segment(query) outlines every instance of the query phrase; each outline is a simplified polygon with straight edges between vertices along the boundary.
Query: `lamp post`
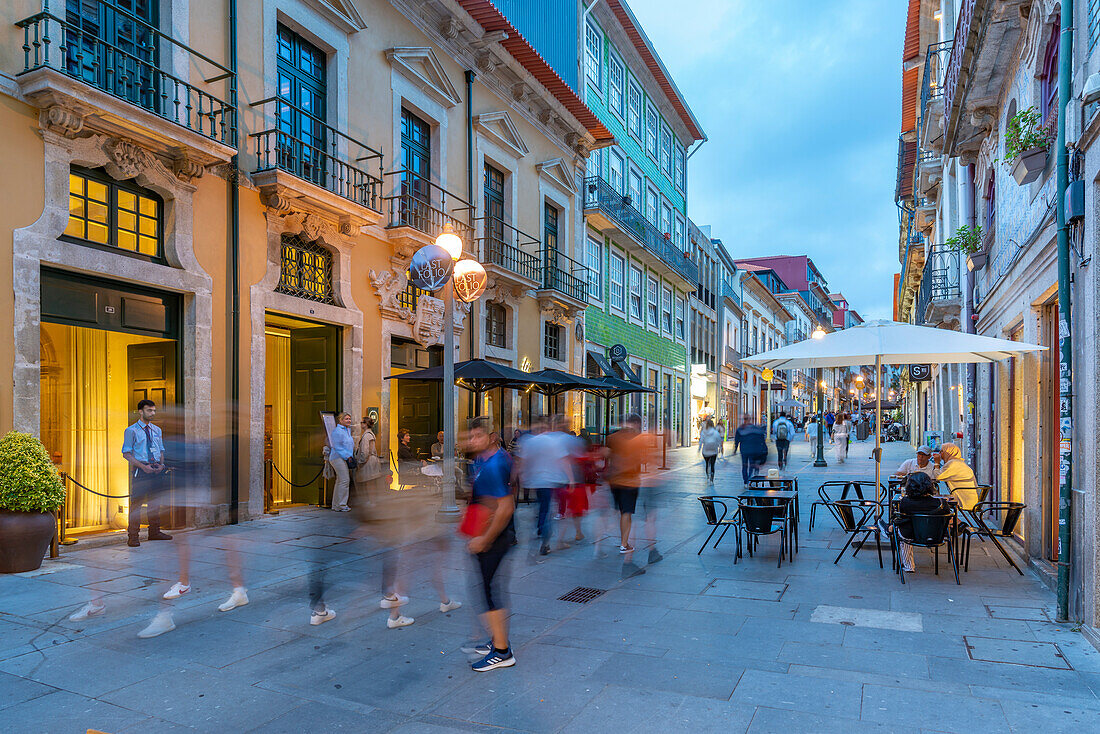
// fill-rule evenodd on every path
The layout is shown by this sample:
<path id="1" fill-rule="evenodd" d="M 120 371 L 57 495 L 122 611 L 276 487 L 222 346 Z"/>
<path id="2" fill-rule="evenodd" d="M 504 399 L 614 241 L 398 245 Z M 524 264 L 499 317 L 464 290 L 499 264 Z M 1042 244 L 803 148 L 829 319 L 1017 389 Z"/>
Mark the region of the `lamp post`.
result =
<path id="1" fill-rule="evenodd" d="M 813 467 L 824 467 L 828 466 L 824 456 L 824 433 L 825 429 L 824 418 L 824 390 L 823 367 L 816 368 L 815 379 L 817 386 L 818 419 L 817 424 L 817 456 Z M 824 338 L 825 334 L 824 330 L 818 325 L 811 334 L 812 338 L 816 339 L 820 339 Z"/>
<path id="2" fill-rule="evenodd" d="M 433 244 L 420 249 L 410 265 L 410 274 L 416 286 L 433 291 L 442 290 L 444 305 L 443 346 L 443 496 L 437 515 L 439 521 L 456 522 L 461 514 L 456 502 L 455 485 L 455 450 L 456 446 L 454 392 L 454 304 L 456 289 L 464 302 L 470 302 L 479 297 L 485 286 L 485 270 L 474 260 L 460 260 L 463 252 L 463 241 L 455 232 L 451 223 L 447 222 Z"/>

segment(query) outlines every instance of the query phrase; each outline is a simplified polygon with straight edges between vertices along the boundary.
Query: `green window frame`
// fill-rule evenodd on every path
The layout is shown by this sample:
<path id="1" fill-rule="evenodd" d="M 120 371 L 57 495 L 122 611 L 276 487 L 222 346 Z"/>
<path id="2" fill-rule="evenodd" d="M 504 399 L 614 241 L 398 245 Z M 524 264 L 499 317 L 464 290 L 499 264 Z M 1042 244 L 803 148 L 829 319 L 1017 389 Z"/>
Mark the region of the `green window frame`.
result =
<path id="1" fill-rule="evenodd" d="M 111 178 L 103 172 L 73 167 L 70 171 L 69 220 L 62 237 L 65 241 L 120 252 L 151 261 L 163 261 L 163 201 L 158 195 L 147 189 Z"/>

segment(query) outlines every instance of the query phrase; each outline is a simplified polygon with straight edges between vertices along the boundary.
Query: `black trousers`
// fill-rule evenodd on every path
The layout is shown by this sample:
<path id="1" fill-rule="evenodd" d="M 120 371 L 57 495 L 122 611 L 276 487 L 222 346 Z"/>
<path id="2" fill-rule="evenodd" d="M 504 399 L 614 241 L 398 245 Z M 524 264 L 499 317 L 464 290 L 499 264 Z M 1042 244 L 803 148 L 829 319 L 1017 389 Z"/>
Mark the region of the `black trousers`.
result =
<path id="1" fill-rule="evenodd" d="M 145 512 L 148 531 L 151 535 L 160 532 L 163 511 L 162 504 L 163 490 L 165 486 L 165 479 L 163 474 L 147 474 L 140 472 L 131 477 L 130 498 L 127 533 L 130 538 L 136 539 L 139 534 L 142 512 L 142 506 L 145 505 Z"/>
<path id="2" fill-rule="evenodd" d="M 704 455 L 705 467 L 707 478 L 713 480 L 715 473 L 715 466 L 717 455 L 712 455 L 710 456 Z"/>
<path id="3" fill-rule="evenodd" d="M 776 443 L 778 460 L 778 467 L 781 469 L 785 467 L 787 463 L 787 456 L 789 451 L 790 443 L 789 439 L 776 439 Z"/>
<path id="4" fill-rule="evenodd" d="M 512 549 L 512 542 L 515 537 L 514 528 L 510 523 L 497 537 L 488 549 L 474 556 L 478 569 L 481 581 L 481 588 L 485 611 L 493 611 L 505 608 L 506 603 L 505 592 L 502 586 L 501 579 L 497 578 L 497 573 L 508 552 Z"/>

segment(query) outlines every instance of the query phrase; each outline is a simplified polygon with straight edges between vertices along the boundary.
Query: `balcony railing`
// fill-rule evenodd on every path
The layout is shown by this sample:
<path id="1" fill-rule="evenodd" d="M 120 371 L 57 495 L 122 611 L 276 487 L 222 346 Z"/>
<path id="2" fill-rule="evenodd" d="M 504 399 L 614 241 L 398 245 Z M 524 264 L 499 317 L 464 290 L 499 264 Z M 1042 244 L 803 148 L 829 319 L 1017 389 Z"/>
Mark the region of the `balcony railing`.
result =
<path id="1" fill-rule="evenodd" d="M 529 250 L 539 248 L 539 240 L 523 232 L 495 217 L 483 217 L 476 220 L 480 225 L 481 235 L 478 239 L 476 251 L 481 262 L 485 265 L 496 265 L 529 280 L 539 282 L 540 257 Z"/>
<path id="2" fill-rule="evenodd" d="M 962 0 L 954 35 L 954 41 L 947 66 L 943 84 L 944 91 L 943 95 L 944 99 L 945 129 L 947 126 L 946 120 L 951 118 L 958 91 L 958 83 L 962 65 L 962 58 L 966 48 L 975 8 L 976 0 Z"/>
<path id="3" fill-rule="evenodd" d="M 84 5 L 113 16 L 116 25 L 126 26 L 125 48 L 119 45 L 121 32 L 111 41 L 99 36 L 103 24 L 81 24 L 53 14 L 44 0 L 42 11 L 16 23 L 23 31 L 24 74 L 43 68 L 50 68 L 212 140 L 233 147 L 237 144 L 236 77 L 230 69 L 176 40 L 125 9 L 105 0 L 85 0 Z M 193 82 L 172 73 L 164 60 L 168 60 L 184 74 L 192 72 L 204 77 L 201 82 Z"/>
<path id="4" fill-rule="evenodd" d="M 409 226 L 434 238 L 442 232 L 445 224 L 450 224 L 464 242 L 469 240 L 473 230 L 468 221 L 474 210 L 473 205 L 422 176 L 403 169 L 384 174 L 393 177 L 395 193 L 384 198 L 389 204 L 389 227 Z"/>
<path id="5" fill-rule="evenodd" d="M 942 98 L 944 91 L 943 85 L 946 72 L 951 56 L 953 41 L 949 40 L 927 46 L 921 90 L 921 99 L 918 121 L 918 140 L 923 141 L 923 133 L 928 121 L 929 107 L 931 103 Z"/>
<path id="6" fill-rule="evenodd" d="M 918 319 L 924 320 L 928 307 L 937 301 L 959 298 L 961 294 L 960 281 L 960 268 L 961 260 L 959 252 L 940 245 L 935 245 L 931 249 L 926 260 L 916 303 Z"/>
<path id="7" fill-rule="evenodd" d="M 565 255 L 556 249 L 544 249 L 539 251 L 538 257 L 542 267 L 542 275 L 541 282 L 543 288 L 555 290 L 577 301 L 582 302 L 587 300 L 588 268 L 579 262 Z"/>
<path id="8" fill-rule="evenodd" d="M 584 209 L 600 209 L 618 224 L 622 230 L 659 258 L 667 265 L 695 287 L 699 282 L 698 267 L 686 253 L 665 237 L 663 233 L 629 202 L 629 198 L 617 191 L 603 177 L 593 176 L 585 179 Z"/>
<path id="9" fill-rule="evenodd" d="M 328 125 L 321 120 L 279 98 L 268 98 L 250 106 L 270 106 L 274 111 L 270 128 L 250 136 L 254 141 L 257 161 L 256 173 L 276 169 L 285 171 L 362 206 L 381 212 L 382 153 Z M 378 175 L 367 173 L 364 163 L 376 160 Z M 283 128 L 292 119 L 301 130 L 297 135 Z"/>
<path id="10" fill-rule="evenodd" d="M 735 367 L 739 365 L 741 360 L 741 355 L 739 351 L 727 346 L 725 349 L 725 358 L 724 363 L 731 366 Z"/>
<path id="11" fill-rule="evenodd" d="M 723 296 L 732 300 L 737 306 L 741 307 L 741 297 L 738 289 L 731 284 L 725 283 L 723 286 Z"/>

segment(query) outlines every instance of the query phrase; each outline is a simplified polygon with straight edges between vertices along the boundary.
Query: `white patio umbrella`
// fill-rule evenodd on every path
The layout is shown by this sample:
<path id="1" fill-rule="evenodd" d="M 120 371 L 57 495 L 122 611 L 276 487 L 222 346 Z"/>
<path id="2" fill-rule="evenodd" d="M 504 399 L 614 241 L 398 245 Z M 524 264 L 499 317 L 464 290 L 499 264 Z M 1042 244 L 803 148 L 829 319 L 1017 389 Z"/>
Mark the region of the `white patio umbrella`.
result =
<path id="1" fill-rule="evenodd" d="M 881 412 L 882 390 L 880 384 L 883 364 L 964 363 L 986 363 L 1000 361 L 1019 354 L 1044 350 L 1044 346 L 886 320 L 876 320 L 828 334 L 819 339 L 810 338 L 797 343 L 744 358 L 741 362 L 761 368 L 781 369 L 858 366 L 874 363 L 876 367 L 875 474 L 877 499 L 879 494 L 881 471 Z"/>

